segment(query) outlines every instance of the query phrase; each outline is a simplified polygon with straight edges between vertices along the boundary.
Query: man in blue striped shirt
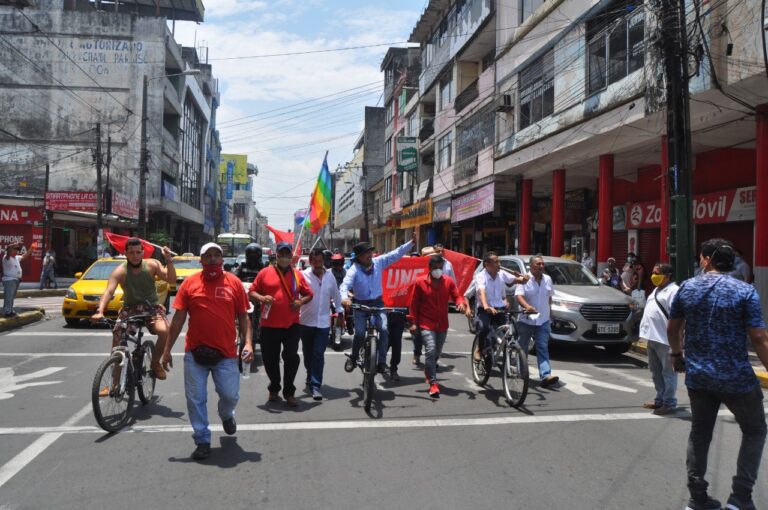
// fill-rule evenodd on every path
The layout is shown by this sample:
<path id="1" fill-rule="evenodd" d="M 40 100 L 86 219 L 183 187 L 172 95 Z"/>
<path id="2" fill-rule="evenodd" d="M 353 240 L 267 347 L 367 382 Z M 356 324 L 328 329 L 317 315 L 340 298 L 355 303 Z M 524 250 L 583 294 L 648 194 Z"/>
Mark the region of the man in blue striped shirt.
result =
<path id="1" fill-rule="evenodd" d="M 383 307 L 383 301 L 382 276 L 385 269 L 410 252 L 416 244 L 415 232 L 412 239 L 394 250 L 379 256 L 373 257 L 374 248 L 367 242 L 358 243 L 353 249 L 355 257 L 355 262 L 348 270 L 340 288 L 341 297 L 345 306 L 351 305 L 350 294 L 352 294 L 354 303 L 374 307 Z M 355 331 L 351 355 L 345 364 L 346 372 L 352 372 L 356 365 L 358 353 L 365 337 L 367 314 L 361 311 L 354 310 Z M 377 368 L 380 373 L 384 373 L 386 369 L 386 355 L 388 347 L 388 333 L 386 312 L 374 317 L 374 321 L 379 332 L 378 359 Z"/>

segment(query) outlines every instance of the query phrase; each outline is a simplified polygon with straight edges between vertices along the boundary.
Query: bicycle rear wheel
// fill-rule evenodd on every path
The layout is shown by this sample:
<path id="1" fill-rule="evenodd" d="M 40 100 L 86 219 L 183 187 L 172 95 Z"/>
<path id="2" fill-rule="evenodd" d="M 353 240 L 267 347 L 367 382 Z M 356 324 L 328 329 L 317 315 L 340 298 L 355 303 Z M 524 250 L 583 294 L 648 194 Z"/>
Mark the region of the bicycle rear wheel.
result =
<path id="1" fill-rule="evenodd" d="M 364 351 L 363 384 L 364 410 L 369 411 L 371 407 L 373 397 L 373 393 L 375 388 L 374 379 L 377 372 L 376 362 L 377 360 L 377 338 L 374 334 L 366 339 Z"/>
<path id="2" fill-rule="evenodd" d="M 474 382 L 483 387 L 487 382 L 490 376 L 492 360 L 490 355 L 482 357 L 480 361 L 475 361 L 475 352 L 482 352 L 482 348 L 480 346 L 480 339 L 479 335 L 475 335 L 470 356 L 472 374 Z"/>
<path id="3" fill-rule="evenodd" d="M 527 395 L 529 382 L 528 377 L 528 372 L 527 355 L 524 353 L 516 342 L 509 342 L 505 350 L 502 371 L 502 384 L 506 399 L 510 406 L 517 408 L 523 404 Z"/>
<path id="4" fill-rule="evenodd" d="M 109 432 L 116 432 L 126 424 L 131 412 L 135 397 L 135 389 L 131 363 L 126 363 L 125 367 L 120 367 L 122 357 L 117 354 L 103 361 L 97 370 L 92 383 L 92 404 L 95 418 L 100 427 Z M 124 389 L 120 390 L 120 381 L 122 369 L 126 369 Z M 99 395 L 104 389 L 104 396 Z"/>
<path id="5" fill-rule="evenodd" d="M 137 387 L 139 399 L 143 405 L 147 405 L 153 398 L 156 384 L 156 376 L 150 367 L 153 360 L 154 344 L 152 341 L 148 340 L 142 343 L 143 355 L 140 364 L 137 364 L 138 370 L 138 374 L 137 381 L 139 381 Z"/>

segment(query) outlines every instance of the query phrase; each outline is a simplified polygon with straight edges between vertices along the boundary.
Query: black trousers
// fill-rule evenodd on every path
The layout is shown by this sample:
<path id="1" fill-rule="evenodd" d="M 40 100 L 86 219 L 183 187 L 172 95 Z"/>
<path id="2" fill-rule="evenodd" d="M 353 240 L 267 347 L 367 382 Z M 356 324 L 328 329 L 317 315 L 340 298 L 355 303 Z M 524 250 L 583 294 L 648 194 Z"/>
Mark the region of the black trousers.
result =
<path id="1" fill-rule="evenodd" d="M 390 362 L 390 367 L 396 370 L 401 360 L 402 346 L 402 339 L 406 323 L 406 319 L 405 315 L 398 313 L 390 313 L 387 318 L 389 333 L 389 345 L 392 352 Z"/>
<path id="2" fill-rule="evenodd" d="M 270 381 L 268 389 L 270 393 L 278 393 L 281 389 L 281 381 L 280 364 L 281 350 L 284 367 L 283 381 L 284 385 L 283 396 L 294 396 L 296 388 L 294 381 L 300 365 L 300 358 L 298 352 L 300 333 L 299 324 L 294 324 L 288 328 L 281 328 L 261 327 L 261 349 L 265 370 Z"/>
<path id="3" fill-rule="evenodd" d="M 506 323 L 506 315 L 503 313 L 499 313 L 492 315 L 482 309 L 479 309 L 476 316 L 476 319 L 478 323 L 478 334 L 481 341 L 480 345 L 481 349 L 487 347 L 487 337 L 492 328 L 497 328 Z"/>

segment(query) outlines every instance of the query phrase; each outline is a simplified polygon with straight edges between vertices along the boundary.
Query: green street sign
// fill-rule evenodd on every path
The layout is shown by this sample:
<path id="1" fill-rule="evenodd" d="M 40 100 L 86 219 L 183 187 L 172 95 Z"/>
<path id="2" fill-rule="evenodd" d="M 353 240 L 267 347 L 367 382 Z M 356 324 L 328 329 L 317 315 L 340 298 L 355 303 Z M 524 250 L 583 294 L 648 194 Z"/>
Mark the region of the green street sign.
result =
<path id="1" fill-rule="evenodd" d="M 396 137 L 397 172 L 415 172 L 418 167 L 418 145 L 416 137 Z"/>

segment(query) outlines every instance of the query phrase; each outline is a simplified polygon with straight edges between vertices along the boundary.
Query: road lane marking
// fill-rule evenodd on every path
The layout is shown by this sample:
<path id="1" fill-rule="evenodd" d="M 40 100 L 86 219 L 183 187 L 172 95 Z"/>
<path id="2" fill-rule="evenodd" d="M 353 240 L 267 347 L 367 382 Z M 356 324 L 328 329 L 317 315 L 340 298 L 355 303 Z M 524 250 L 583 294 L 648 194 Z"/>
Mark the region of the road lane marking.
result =
<path id="1" fill-rule="evenodd" d="M 606 382 L 598 379 L 594 379 L 589 375 L 579 371 L 569 370 L 558 370 L 557 373 L 561 380 L 559 387 L 570 391 L 578 395 L 590 395 L 595 393 L 585 387 L 587 385 L 599 387 L 627 393 L 638 393 L 637 389 Z"/>
<path id="2" fill-rule="evenodd" d="M 45 432 L 44 434 L 30 445 L 0 468 L 0 488 L 44 451 L 66 432 L 60 431 Z M 87 404 L 64 423 L 61 428 L 64 429 L 72 427 L 76 423 L 85 416 L 91 412 L 92 408 L 91 404 Z"/>
<path id="3" fill-rule="evenodd" d="M 246 424 L 238 422 L 238 432 L 248 431 L 254 432 L 322 430 L 373 429 L 402 428 L 494 426 L 521 424 L 566 423 L 604 421 L 624 421 L 678 419 L 690 417 L 690 413 L 681 410 L 674 416 L 658 416 L 649 412 L 592 414 L 544 415 L 532 416 L 527 415 L 477 418 L 441 418 L 386 420 L 352 420 L 301 422 L 282 422 Z M 104 430 L 95 426 L 74 426 L 69 419 L 67 424 L 59 427 L 16 427 L 0 428 L 0 436 L 6 435 L 51 434 L 59 435 L 66 434 L 105 434 Z M 123 428 L 119 433 L 192 433 L 191 425 L 142 425 Z M 732 413 L 725 409 L 718 412 L 719 417 L 731 417 Z M 215 432 L 223 432 L 222 425 L 211 425 L 210 429 Z M 91 409 L 89 404 L 84 410 L 86 415 Z"/>
<path id="4" fill-rule="evenodd" d="M 42 378 L 65 369 L 65 367 L 50 367 L 23 375 L 14 375 L 14 368 L 0 368 L 0 400 L 10 399 L 14 396 L 14 392 L 29 387 L 58 384 L 63 381 L 48 381 L 26 382 L 32 379 Z"/>

